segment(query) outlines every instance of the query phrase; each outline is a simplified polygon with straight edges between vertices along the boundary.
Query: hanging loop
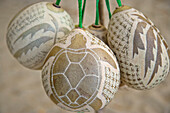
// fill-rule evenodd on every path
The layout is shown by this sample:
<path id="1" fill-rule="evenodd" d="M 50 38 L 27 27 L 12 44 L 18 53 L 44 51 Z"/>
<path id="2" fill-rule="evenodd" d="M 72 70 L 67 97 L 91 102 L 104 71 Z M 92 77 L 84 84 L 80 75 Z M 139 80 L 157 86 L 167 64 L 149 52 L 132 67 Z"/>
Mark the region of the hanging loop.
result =
<path id="1" fill-rule="evenodd" d="M 110 6 L 109 0 L 105 0 L 107 9 L 109 14 L 109 19 L 111 19 L 112 13 L 111 15 Z"/>
<path id="2" fill-rule="evenodd" d="M 78 0 L 79 10 L 79 27 L 82 28 L 82 0 Z"/>
<path id="3" fill-rule="evenodd" d="M 117 3 L 120 8 L 122 5 L 121 0 L 117 0 Z"/>
<path id="4" fill-rule="evenodd" d="M 57 0 L 56 2 L 56 6 L 57 4 L 59 7 L 61 0 Z"/>
<path id="5" fill-rule="evenodd" d="M 96 16 L 95 25 L 99 25 L 99 0 L 96 0 Z"/>

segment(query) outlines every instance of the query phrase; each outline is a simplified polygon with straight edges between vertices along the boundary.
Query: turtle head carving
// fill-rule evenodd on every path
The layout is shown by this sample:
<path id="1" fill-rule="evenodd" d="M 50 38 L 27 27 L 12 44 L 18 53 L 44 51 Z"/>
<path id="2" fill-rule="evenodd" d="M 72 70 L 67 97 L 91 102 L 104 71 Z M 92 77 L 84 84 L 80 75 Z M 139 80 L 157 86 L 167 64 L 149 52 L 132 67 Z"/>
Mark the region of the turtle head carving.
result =
<path id="1" fill-rule="evenodd" d="M 85 38 L 84 37 L 82 34 L 78 34 L 71 39 L 71 45 L 67 48 L 77 49 L 86 48 L 86 45 L 87 39 Z"/>

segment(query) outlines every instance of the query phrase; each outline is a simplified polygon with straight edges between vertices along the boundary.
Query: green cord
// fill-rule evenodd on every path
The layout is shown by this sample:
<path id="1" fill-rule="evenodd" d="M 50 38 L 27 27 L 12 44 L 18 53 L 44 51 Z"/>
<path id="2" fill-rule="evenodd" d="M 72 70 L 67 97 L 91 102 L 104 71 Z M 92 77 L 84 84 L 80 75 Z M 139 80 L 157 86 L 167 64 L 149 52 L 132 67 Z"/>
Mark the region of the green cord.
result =
<path id="1" fill-rule="evenodd" d="M 79 8 L 79 27 L 82 28 L 82 0 L 78 0 Z"/>
<path id="2" fill-rule="evenodd" d="M 99 0 L 96 0 L 96 16 L 95 25 L 99 25 Z"/>
<path id="3" fill-rule="evenodd" d="M 59 5 L 61 1 L 62 0 L 57 0 L 56 3 L 56 5 Z"/>
<path id="4" fill-rule="evenodd" d="M 112 15 L 110 9 L 110 5 L 109 0 L 105 0 L 107 8 L 109 15 L 109 19 L 111 19 Z"/>
<path id="5" fill-rule="evenodd" d="M 122 5 L 121 0 L 117 0 L 117 2 L 120 8 Z"/>
<path id="6" fill-rule="evenodd" d="M 84 0 L 84 2 L 82 12 L 82 21 L 83 21 L 85 9 L 86 4 L 86 0 Z"/>

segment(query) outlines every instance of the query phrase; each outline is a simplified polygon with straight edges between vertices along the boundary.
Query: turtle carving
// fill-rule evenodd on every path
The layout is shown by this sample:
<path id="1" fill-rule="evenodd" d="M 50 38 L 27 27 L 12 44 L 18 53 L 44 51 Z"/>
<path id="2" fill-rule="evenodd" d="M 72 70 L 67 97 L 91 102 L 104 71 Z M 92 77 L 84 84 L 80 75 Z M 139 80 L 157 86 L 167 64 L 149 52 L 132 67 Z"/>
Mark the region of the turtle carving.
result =
<path id="1" fill-rule="evenodd" d="M 81 29 L 75 29 L 55 44 L 48 54 L 46 58 L 46 62 L 43 68 L 42 74 L 42 78 L 44 87 L 47 94 L 51 99 L 54 102 L 59 106 L 67 110 L 76 112 L 80 111 L 87 112 L 93 111 L 97 111 L 102 108 L 110 102 L 114 95 L 117 91 L 119 84 L 120 78 L 120 74 L 118 65 L 117 61 L 115 57 L 111 51 L 102 41 L 91 35 L 88 31 Z"/>

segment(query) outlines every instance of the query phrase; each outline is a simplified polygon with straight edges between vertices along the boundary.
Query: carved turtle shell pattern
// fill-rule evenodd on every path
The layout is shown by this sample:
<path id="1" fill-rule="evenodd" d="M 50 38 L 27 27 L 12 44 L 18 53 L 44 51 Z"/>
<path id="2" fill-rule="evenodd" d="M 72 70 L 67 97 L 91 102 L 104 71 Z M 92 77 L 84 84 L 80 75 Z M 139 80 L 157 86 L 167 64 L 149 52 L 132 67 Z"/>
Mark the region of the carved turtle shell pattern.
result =
<path id="1" fill-rule="evenodd" d="M 119 84 L 120 74 L 118 64 L 115 57 L 110 49 L 100 40 L 93 36 L 85 30 L 79 29 L 74 29 L 71 33 L 61 40 L 51 49 L 46 58 L 47 62 L 45 64 L 43 68 L 42 74 L 42 78 L 44 87 L 47 94 L 51 99 L 54 102 L 61 107 L 67 110 L 76 112 L 81 111 L 87 112 L 92 111 L 97 111 L 102 108 L 110 102 L 114 95 L 117 91 Z"/>
<path id="2" fill-rule="evenodd" d="M 117 57 L 119 63 L 121 74 L 121 81 L 130 87 L 140 90 L 149 89 L 154 87 L 159 84 L 164 80 L 167 75 L 169 71 L 168 45 L 163 37 L 160 32 L 152 22 L 152 21 L 145 16 L 142 13 L 135 9 L 127 6 L 122 7 L 115 10 L 109 23 L 107 37 L 108 43 L 110 47 L 114 52 Z"/>
<path id="3" fill-rule="evenodd" d="M 55 42 L 61 38 L 66 34 L 73 29 L 74 25 L 72 20 L 68 13 L 61 8 L 57 7 L 54 6 L 53 3 L 44 2 L 40 2 L 29 6 L 21 10 L 11 21 L 7 29 L 7 37 L 6 39 L 8 47 L 10 51 L 17 60 L 24 66 L 31 69 L 41 69 L 43 64 L 44 58 L 55 43 Z"/>

